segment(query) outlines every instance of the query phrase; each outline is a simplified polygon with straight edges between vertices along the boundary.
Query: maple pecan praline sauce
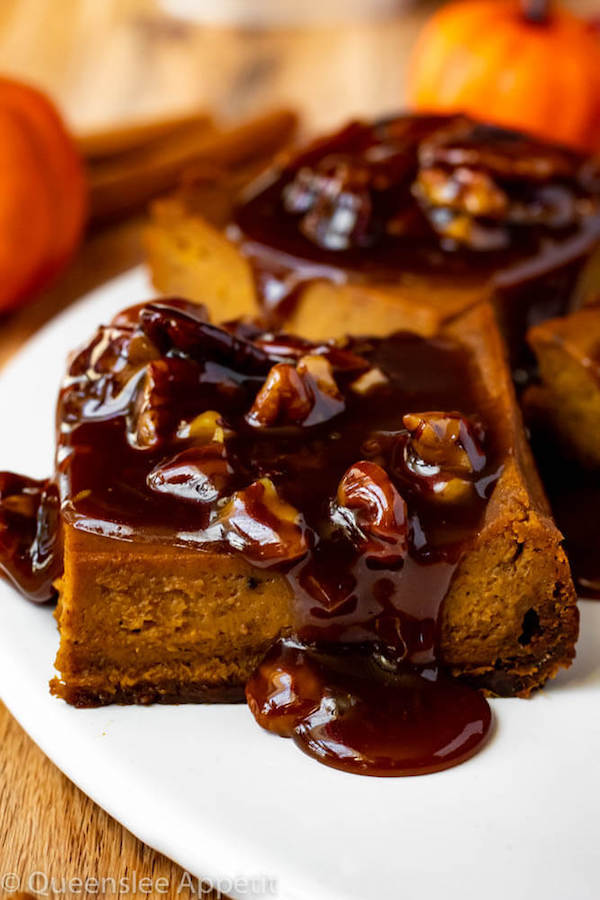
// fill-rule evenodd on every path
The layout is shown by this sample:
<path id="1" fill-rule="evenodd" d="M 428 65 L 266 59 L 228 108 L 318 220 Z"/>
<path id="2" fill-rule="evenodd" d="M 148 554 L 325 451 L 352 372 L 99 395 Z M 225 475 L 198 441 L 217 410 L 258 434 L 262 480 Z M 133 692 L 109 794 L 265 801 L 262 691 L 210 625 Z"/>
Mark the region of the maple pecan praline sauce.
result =
<path id="1" fill-rule="evenodd" d="M 446 338 L 424 339 L 404 332 L 384 339 L 358 339 L 317 345 L 238 324 L 224 331 L 207 323 L 201 306 L 169 299 L 124 311 L 73 359 L 59 401 L 56 476 L 48 485 L 5 475 L 0 482 L 2 566 L 35 600 L 47 599 L 51 579 L 60 569 L 60 539 L 55 512 L 60 498 L 62 520 L 77 528 L 118 538 L 132 533 L 138 541 L 169 537 L 173 544 L 238 554 L 257 567 L 276 567 L 288 581 L 294 596 L 294 630 L 274 645 L 247 684 L 247 701 L 260 726 L 294 741 L 318 761 L 352 772 L 375 775 L 417 774 L 445 769 L 473 755 L 489 732 L 492 714 L 483 695 L 443 674 L 437 657 L 440 610 L 458 563 L 475 538 L 501 467 L 502 449 L 492 423 L 483 421 L 470 391 L 472 362 L 466 350 Z"/>

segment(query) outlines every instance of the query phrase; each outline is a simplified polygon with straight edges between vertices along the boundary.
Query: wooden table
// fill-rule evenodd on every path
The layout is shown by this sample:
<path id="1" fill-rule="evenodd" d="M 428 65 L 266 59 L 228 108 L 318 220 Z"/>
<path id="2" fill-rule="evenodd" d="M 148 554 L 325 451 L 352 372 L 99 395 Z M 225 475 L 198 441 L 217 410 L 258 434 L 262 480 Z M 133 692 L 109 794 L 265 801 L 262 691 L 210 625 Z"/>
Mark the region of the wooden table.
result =
<path id="1" fill-rule="evenodd" d="M 158 0 L 2 0 L 0 7 L 0 59 L 4 70 L 43 86 L 58 100 L 78 132 L 205 104 L 232 118 L 252 114 L 268 106 L 292 103 L 304 112 L 312 127 L 319 128 L 353 114 L 384 112 L 400 106 L 406 56 L 428 7 L 423 5 L 403 13 L 396 21 L 354 24 L 336 28 L 265 31 L 194 26 L 165 18 Z M 163 897 L 190 896 L 176 891 L 183 873 L 173 863 L 140 843 L 78 791 L 42 754 L 0 704 L 0 898 L 2 875 L 13 872 L 24 879 L 37 870 L 55 877 L 133 877 L 166 878 L 169 886 Z M 0 322 L 0 367 L 39 326 L 87 290 L 140 260 L 139 222 L 132 222 L 92 235 L 68 273 L 32 306 Z M 572 0 L 577 9 L 597 10 L 597 0 Z"/>

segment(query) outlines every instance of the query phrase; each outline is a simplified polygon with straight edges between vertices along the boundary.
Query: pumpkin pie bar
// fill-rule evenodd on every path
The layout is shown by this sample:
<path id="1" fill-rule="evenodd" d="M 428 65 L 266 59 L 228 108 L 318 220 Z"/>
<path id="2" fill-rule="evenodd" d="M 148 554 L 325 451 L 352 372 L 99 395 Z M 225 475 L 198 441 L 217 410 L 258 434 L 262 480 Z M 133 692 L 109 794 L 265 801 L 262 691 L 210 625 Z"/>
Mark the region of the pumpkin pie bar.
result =
<path id="1" fill-rule="evenodd" d="M 525 696 L 572 661 L 579 620 L 569 568 L 524 436 L 501 338 L 491 309 L 483 304 L 454 319 L 432 337 L 404 331 L 389 336 L 314 342 L 240 323 L 221 329 L 209 323 L 202 307 L 186 301 L 160 300 L 123 311 L 73 357 L 59 398 L 56 473 L 48 484 L 0 476 L 0 563 L 38 601 L 57 573 L 59 646 L 52 692 L 75 705 L 236 700 L 267 653 L 284 640 L 289 654 L 326 648 L 328 653 L 364 653 L 385 673 L 399 665 L 435 667 L 492 694 Z"/>
<path id="2" fill-rule="evenodd" d="M 549 320 L 531 329 L 528 334 L 528 340 L 536 356 L 539 368 L 540 384 L 530 388 L 526 399 L 529 406 L 534 407 L 552 426 L 566 453 L 590 469 L 600 468 L 600 306 L 589 306 L 568 316 Z"/>
<path id="3" fill-rule="evenodd" d="M 232 315 L 261 314 L 268 323 L 316 340 L 363 332 L 381 336 L 406 327 L 432 336 L 447 322 L 478 302 L 491 301 L 509 342 L 514 363 L 522 363 L 525 331 L 540 320 L 565 313 L 574 297 L 582 304 L 590 287 L 582 273 L 600 237 L 600 179 L 596 161 L 519 133 L 479 123 L 461 116 L 404 116 L 373 123 L 355 122 L 287 158 L 240 193 L 224 190 L 227 199 L 214 218 L 192 181 L 175 195 L 157 202 L 145 241 L 155 286 L 167 295 L 179 293 L 206 304 L 217 322 Z"/>
<path id="4" fill-rule="evenodd" d="M 580 593 L 585 596 L 600 596 L 600 527 L 598 521 L 598 509 L 600 505 L 600 307 L 590 306 L 565 317 L 549 320 L 530 330 L 528 339 L 538 361 L 539 381 L 526 389 L 523 402 L 536 456 L 557 522 L 564 533 L 569 558 Z"/>

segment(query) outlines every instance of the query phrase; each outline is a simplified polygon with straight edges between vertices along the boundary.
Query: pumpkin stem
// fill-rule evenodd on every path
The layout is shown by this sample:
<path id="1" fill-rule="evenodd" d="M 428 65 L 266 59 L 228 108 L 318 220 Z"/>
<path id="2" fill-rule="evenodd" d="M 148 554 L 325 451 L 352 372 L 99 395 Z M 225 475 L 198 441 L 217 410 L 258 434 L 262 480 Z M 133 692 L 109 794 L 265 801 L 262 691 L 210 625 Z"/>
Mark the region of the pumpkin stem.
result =
<path id="1" fill-rule="evenodd" d="M 522 0 L 522 6 L 525 19 L 530 23 L 538 25 L 543 25 L 548 21 L 549 15 L 549 0 Z"/>

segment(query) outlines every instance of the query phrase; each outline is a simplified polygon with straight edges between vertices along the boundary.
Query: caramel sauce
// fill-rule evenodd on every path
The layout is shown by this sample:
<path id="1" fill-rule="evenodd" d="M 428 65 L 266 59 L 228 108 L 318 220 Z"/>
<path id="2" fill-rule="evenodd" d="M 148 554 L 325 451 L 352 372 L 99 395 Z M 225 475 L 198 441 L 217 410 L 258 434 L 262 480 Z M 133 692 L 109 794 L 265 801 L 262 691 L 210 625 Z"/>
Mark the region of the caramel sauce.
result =
<path id="1" fill-rule="evenodd" d="M 491 710 L 484 697 L 469 687 L 447 677 L 438 669 L 414 669 L 405 665 L 392 674 L 378 663 L 374 653 L 320 653 L 283 642 L 272 649 L 247 685 L 248 704 L 260 725 L 284 737 L 291 737 L 299 748 L 322 764 L 351 773 L 386 777 L 418 775 L 441 771 L 465 761 L 480 749 L 491 728 Z"/>
<path id="2" fill-rule="evenodd" d="M 274 567 L 288 580 L 293 598 L 293 633 L 273 647 L 246 687 L 249 704 L 261 726 L 292 737 L 303 750 L 326 764 L 363 774 L 398 775 L 434 771 L 457 763 L 476 752 L 488 733 L 491 719 L 487 703 L 477 692 L 445 676 L 438 653 L 440 610 L 459 562 L 476 537 L 501 466 L 503 440 L 482 417 L 468 352 L 448 338 L 423 339 L 410 333 L 318 345 L 239 324 L 225 330 L 207 324 L 202 307 L 170 299 L 124 311 L 73 358 L 60 396 L 55 478 L 48 485 L 6 476 L 0 506 L 11 538 L 20 541 L 18 553 L 0 557 L 15 581 L 34 599 L 50 597 L 60 539 L 57 516 L 34 529 L 50 496 L 60 495 L 62 521 L 80 529 L 127 541 L 168 541 L 176 545 L 240 555 L 258 568 Z M 18 522 L 5 517 L 27 497 Z"/>
<path id="3" fill-rule="evenodd" d="M 30 601 L 42 603 L 54 598 L 56 593 L 53 584 L 62 572 L 62 547 L 59 517 L 60 504 L 56 486 L 49 480 L 39 481 L 8 472 L 0 472 L 0 570 Z"/>

